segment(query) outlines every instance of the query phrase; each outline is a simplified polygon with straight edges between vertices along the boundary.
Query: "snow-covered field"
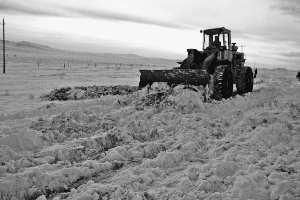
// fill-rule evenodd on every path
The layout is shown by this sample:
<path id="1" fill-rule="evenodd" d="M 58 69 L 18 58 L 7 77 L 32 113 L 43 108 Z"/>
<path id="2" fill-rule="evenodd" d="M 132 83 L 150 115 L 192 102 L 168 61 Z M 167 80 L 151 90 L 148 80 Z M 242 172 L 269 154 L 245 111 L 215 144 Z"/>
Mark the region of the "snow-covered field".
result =
<path id="1" fill-rule="evenodd" d="M 121 199 L 144 200 L 174 200 L 178 199 L 191 200 L 197 199 L 206 200 L 300 200 L 300 83 L 295 77 L 297 73 L 288 71 L 258 70 L 258 77 L 255 81 L 254 92 L 242 96 L 236 95 L 229 99 L 207 103 L 203 101 L 203 91 L 202 87 L 192 90 L 179 86 L 173 89 L 166 88 L 162 91 L 145 89 L 126 95 L 102 96 L 96 99 L 89 99 L 62 101 L 54 101 L 40 100 L 40 96 L 49 93 L 55 88 L 70 86 L 114 85 L 137 85 L 139 80 L 139 69 L 147 66 L 126 65 L 122 66 L 100 64 L 87 66 L 88 59 L 97 59 L 96 55 L 83 56 L 79 53 L 51 52 L 44 50 L 37 52 L 26 47 L 28 51 L 24 51 L 11 49 L 8 61 L 7 73 L 0 75 L 1 92 L 0 97 L 0 199 L 44 199 L 95 200 Z M 61 63 L 74 57 L 72 65 L 64 69 Z M 38 68 L 35 60 L 47 57 Z M 147 59 L 145 64 L 151 66 L 152 59 Z M 142 61 L 131 58 L 132 63 Z M 159 61 L 154 60 L 157 69 Z M 57 59 L 52 58 L 55 53 Z"/>

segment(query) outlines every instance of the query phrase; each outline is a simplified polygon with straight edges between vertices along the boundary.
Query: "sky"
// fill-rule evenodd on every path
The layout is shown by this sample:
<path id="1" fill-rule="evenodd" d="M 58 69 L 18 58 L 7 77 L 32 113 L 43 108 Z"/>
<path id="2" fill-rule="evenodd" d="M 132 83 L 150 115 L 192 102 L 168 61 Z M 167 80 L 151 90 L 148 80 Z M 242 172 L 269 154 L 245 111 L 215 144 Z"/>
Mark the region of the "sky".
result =
<path id="1" fill-rule="evenodd" d="M 187 55 L 187 49 L 192 48 L 202 50 L 202 36 L 199 30 L 221 27 L 231 30 L 231 41 L 237 43 L 239 50 L 246 54 L 246 65 L 253 67 L 277 68 L 300 69 L 300 0 L 83 0 L 0 0 L 0 12 L 5 21 L 5 39 L 12 41 L 26 41 L 61 49 L 89 52 L 128 54 L 134 54 L 142 56 L 172 59 L 182 61 Z"/>

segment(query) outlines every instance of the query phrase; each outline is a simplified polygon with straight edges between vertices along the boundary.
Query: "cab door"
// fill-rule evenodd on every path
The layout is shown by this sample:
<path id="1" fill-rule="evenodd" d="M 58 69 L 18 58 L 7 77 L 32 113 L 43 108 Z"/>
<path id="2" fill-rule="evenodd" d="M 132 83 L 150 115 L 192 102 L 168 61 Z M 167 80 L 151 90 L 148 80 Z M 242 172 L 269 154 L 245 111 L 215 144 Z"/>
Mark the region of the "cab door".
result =
<path id="1" fill-rule="evenodd" d="M 219 34 L 219 38 L 221 43 L 221 47 L 219 48 L 220 52 L 218 56 L 218 59 L 223 60 L 227 60 L 231 61 L 232 59 L 232 55 L 231 46 L 230 44 L 231 40 L 230 33 L 225 33 L 227 32 Z"/>

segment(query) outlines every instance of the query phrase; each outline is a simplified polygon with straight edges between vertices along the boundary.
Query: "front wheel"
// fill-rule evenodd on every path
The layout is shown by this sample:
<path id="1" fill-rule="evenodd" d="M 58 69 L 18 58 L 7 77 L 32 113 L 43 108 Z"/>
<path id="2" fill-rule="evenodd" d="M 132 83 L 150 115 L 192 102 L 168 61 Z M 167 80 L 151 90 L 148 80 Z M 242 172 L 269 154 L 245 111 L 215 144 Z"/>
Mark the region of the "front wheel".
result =
<path id="1" fill-rule="evenodd" d="M 214 92 L 212 96 L 212 98 L 217 99 L 215 100 L 220 100 L 223 98 L 227 99 L 228 98 L 232 96 L 233 90 L 233 75 L 230 66 L 224 65 L 217 67 L 213 75 L 214 81 Z"/>

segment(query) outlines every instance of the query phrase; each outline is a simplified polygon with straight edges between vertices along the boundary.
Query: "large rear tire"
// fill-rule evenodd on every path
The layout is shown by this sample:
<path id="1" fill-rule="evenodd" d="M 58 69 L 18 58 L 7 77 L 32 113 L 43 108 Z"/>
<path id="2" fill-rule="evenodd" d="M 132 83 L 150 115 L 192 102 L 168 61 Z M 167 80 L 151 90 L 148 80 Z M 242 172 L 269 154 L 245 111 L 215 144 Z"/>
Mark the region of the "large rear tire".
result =
<path id="1" fill-rule="evenodd" d="M 249 67 L 242 67 L 241 71 L 240 76 L 237 81 L 236 85 L 237 91 L 237 93 L 241 95 L 242 94 L 250 92 L 254 91 L 253 90 L 253 73 L 251 68 Z"/>
<path id="2" fill-rule="evenodd" d="M 233 75 L 230 67 L 226 65 L 223 65 L 216 67 L 215 71 L 213 75 L 214 81 L 214 94 L 213 92 L 212 98 L 216 100 L 220 100 L 223 98 L 227 99 L 228 98 L 232 96 L 233 90 Z"/>

